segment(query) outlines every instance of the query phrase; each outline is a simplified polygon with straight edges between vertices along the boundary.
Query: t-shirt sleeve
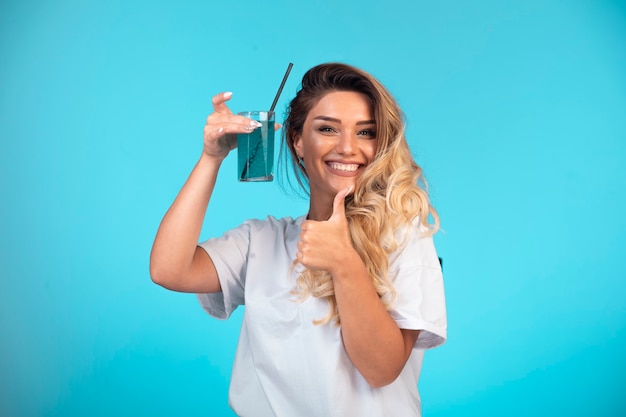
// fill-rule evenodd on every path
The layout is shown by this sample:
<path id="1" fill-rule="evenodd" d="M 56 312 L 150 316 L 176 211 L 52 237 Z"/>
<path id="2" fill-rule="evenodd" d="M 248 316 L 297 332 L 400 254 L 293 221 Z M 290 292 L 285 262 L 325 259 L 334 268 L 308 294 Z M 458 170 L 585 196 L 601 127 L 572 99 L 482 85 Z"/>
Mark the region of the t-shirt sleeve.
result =
<path id="1" fill-rule="evenodd" d="M 250 236 L 250 228 L 247 222 L 227 232 L 222 237 L 210 239 L 199 244 L 211 258 L 216 268 L 222 291 L 217 293 L 208 293 L 196 294 L 200 304 L 207 313 L 218 319 L 227 319 L 238 306 L 244 304 L 245 282 L 245 272 L 247 268 L 247 255 L 249 250 Z"/>
<path id="2" fill-rule="evenodd" d="M 432 237 L 424 235 L 416 228 L 409 233 L 406 245 L 391 259 L 389 273 L 396 290 L 396 297 L 389 312 L 401 329 L 421 330 L 415 347 L 425 349 L 431 348 L 441 345 L 447 339 L 447 321 L 444 290 L 442 271 L 435 249 Z"/>

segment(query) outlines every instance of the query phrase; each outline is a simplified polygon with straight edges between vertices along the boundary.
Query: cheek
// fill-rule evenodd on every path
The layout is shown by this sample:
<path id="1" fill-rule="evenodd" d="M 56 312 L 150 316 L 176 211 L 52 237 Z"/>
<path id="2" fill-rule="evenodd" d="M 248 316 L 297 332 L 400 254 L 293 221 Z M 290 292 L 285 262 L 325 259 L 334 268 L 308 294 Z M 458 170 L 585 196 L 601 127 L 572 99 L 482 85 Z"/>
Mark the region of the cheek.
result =
<path id="1" fill-rule="evenodd" d="M 325 143 L 324 138 L 317 135 L 309 135 L 303 142 L 303 148 L 305 153 L 310 157 L 314 157 L 323 154 L 325 150 Z"/>
<path id="2" fill-rule="evenodd" d="M 374 140 L 373 143 L 368 144 L 363 150 L 364 153 L 369 160 L 370 162 L 374 160 L 376 155 L 377 148 L 377 144 Z"/>

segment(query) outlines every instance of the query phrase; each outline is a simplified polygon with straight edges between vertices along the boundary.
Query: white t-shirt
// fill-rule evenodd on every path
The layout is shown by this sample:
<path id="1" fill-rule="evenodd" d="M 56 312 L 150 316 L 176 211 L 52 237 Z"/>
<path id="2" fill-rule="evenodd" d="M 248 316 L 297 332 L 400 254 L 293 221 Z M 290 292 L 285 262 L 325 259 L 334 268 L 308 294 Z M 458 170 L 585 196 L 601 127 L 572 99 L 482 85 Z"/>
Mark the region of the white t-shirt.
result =
<path id="1" fill-rule="evenodd" d="M 446 337 L 447 323 L 442 275 L 440 266 L 431 237 L 419 237 L 418 227 L 410 230 L 407 245 L 391 255 L 389 273 L 398 294 L 390 313 L 401 329 L 421 330 L 412 354 L 400 375 L 392 384 L 379 388 L 371 388 L 349 359 L 343 345 L 340 327 L 332 323 L 316 326 L 312 321 L 326 317 L 330 309 L 326 301 L 312 297 L 297 302 L 292 294 L 297 272 L 290 270 L 296 254 L 303 216 L 294 220 L 288 217 L 281 219 L 251 220 L 217 238 L 201 243 L 215 264 L 222 289 L 221 293 L 197 295 L 200 303 L 209 314 L 220 319 L 227 319 L 238 305 L 245 305 L 242 328 L 233 367 L 229 396 L 230 405 L 237 414 L 244 417 L 351 416 L 365 417 L 398 416 L 421 416 L 421 403 L 417 387 L 424 350 L 442 344 Z"/>

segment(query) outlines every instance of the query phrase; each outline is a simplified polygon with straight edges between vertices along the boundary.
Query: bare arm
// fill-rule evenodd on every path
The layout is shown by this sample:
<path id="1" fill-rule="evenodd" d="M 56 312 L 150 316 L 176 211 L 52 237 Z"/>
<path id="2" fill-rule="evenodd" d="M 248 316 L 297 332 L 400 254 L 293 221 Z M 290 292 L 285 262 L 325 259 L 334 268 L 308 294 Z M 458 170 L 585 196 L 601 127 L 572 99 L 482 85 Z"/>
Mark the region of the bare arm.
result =
<path id="1" fill-rule="evenodd" d="M 409 357 L 419 334 L 419 330 L 412 330 L 400 329 L 384 306 L 375 290 L 368 273 L 361 259 L 356 252 L 347 260 L 337 264 L 337 268 L 332 273 L 336 300 L 341 321 L 342 335 L 345 347 L 351 360 L 372 387 L 380 387 L 391 383 L 399 376 Z"/>
<path id="2" fill-rule="evenodd" d="M 217 292 L 221 290 L 215 268 L 207 254 L 197 246 L 205 213 L 214 187 L 221 161 L 208 158 L 203 155 L 195 166 L 188 179 L 164 217 L 158 230 L 152 249 L 150 260 L 150 271 L 153 282 L 172 290 L 187 292 Z"/>
<path id="3" fill-rule="evenodd" d="M 204 148 L 201 156 L 175 200 L 163 218 L 154 241 L 150 258 L 150 274 L 155 283 L 172 290 L 186 292 L 217 292 L 221 291 L 215 266 L 206 252 L 197 246 L 204 218 L 216 181 L 219 168 L 230 150 L 236 146 L 235 134 L 250 131 L 259 126 L 254 121 L 240 116 L 234 116 L 225 103 L 231 97 L 231 93 L 221 93 L 213 98 L 214 113 L 209 116 L 204 129 Z"/>
<path id="4" fill-rule="evenodd" d="M 302 232 L 298 246 L 298 260 L 305 266 L 312 269 L 322 269 L 328 271 L 332 276 L 339 315 L 341 322 L 342 336 L 345 348 L 352 362 L 372 387 L 380 387 L 391 383 L 398 377 L 405 365 L 419 334 L 419 330 L 410 330 L 400 329 L 387 310 L 377 294 L 368 272 L 360 257 L 352 245 L 345 216 L 344 201 L 348 189 L 338 193 L 335 198 L 332 216 L 325 222 L 306 221 L 302 225 Z"/>

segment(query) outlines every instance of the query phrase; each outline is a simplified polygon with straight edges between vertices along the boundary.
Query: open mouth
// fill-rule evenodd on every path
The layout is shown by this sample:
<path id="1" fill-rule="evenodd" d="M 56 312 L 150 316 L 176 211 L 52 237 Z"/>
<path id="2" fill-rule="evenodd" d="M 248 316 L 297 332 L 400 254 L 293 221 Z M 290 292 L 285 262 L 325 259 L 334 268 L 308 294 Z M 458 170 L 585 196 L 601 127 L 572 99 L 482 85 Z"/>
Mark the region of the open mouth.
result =
<path id="1" fill-rule="evenodd" d="M 354 163 L 348 164 L 336 162 L 328 162 L 327 164 L 331 169 L 344 172 L 354 172 L 358 170 L 361 165 L 359 164 Z"/>

